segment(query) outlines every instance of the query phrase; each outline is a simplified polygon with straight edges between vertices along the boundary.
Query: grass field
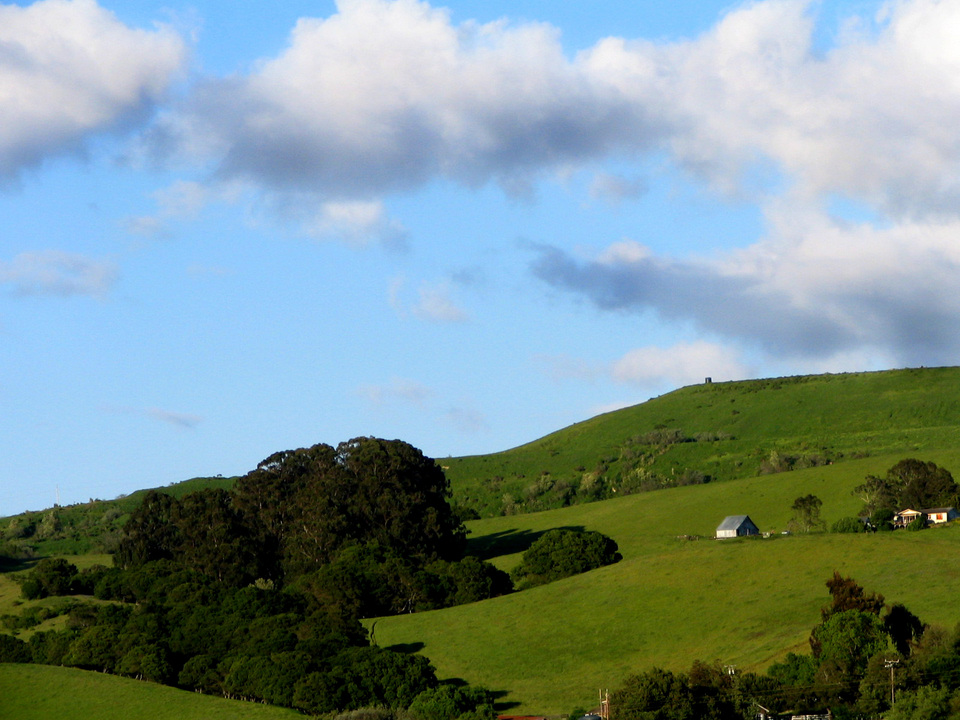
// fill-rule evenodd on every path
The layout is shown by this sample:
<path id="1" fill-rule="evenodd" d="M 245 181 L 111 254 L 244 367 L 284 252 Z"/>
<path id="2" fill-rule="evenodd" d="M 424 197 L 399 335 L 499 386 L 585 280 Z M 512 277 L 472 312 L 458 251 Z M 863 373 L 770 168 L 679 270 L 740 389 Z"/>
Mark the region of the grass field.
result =
<path id="1" fill-rule="evenodd" d="M 0 664 L 0 718 L 22 720 L 190 720 L 288 720 L 305 717 L 298 712 L 280 708 L 201 695 L 151 683 L 69 668 L 35 665 Z"/>
<path id="2" fill-rule="evenodd" d="M 926 622 L 952 627 L 960 620 L 957 592 L 960 587 L 960 525 L 913 533 L 783 536 L 795 498 L 812 493 L 823 501 L 822 515 L 827 524 L 859 512 L 860 502 L 850 491 L 869 474 L 880 475 L 905 456 L 934 461 L 960 478 L 960 368 L 938 368 L 696 385 L 568 428 L 516 449 L 493 455 L 439 460 L 451 479 L 455 499 L 496 515 L 506 494 L 521 499 L 538 477 L 577 479 L 600 465 L 614 478 L 641 453 L 648 453 L 645 466 L 666 477 L 696 467 L 716 482 L 643 493 L 543 512 L 492 517 L 470 523 L 469 551 L 509 570 L 538 534 L 557 526 L 598 530 L 617 540 L 624 558 L 616 565 L 517 594 L 447 610 L 367 621 L 374 641 L 380 646 L 421 652 L 432 660 L 441 678 L 461 678 L 498 692 L 503 708 L 518 713 L 564 714 L 595 702 L 597 689 L 616 687 L 626 675 L 656 665 L 683 671 L 696 659 L 733 664 L 743 670 L 762 670 L 790 650 L 806 652 L 809 633 L 828 598 L 825 583 L 836 569 L 893 602 L 901 602 Z M 208 699 L 148 684 L 58 668 L 0 667 L 0 717 L 161 718 L 154 705 L 175 708 L 169 718 L 218 718 Z M 728 514 L 748 514 L 771 538 L 719 541 L 710 539 L 721 520 Z M 828 465 L 757 476 L 761 463 L 773 452 L 829 459 Z M 659 429 L 680 429 L 690 441 L 665 445 L 652 452 L 637 439 Z M 27 607 L 9 576 L 0 573 L 0 615 Z M 31 707 L 58 702 L 61 686 L 81 699 L 82 715 L 48 706 L 45 714 L 29 714 Z M 231 478 L 197 479 L 167 490 L 180 494 L 210 482 L 229 487 Z M 120 682 L 134 711 L 110 716 L 113 696 L 121 697 Z M 262 706 L 228 703 L 225 718 L 267 710 Z M 65 510 L 101 517 L 109 502 Z M 70 559 L 80 565 L 106 561 L 106 555 Z M 125 511 L 138 495 L 123 500 Z"/>
<path id="3" fill-rule="evenodd" d="M 585 474 L 598 470 L 613 481 L 631 466 L 631 459 L 642 453 L 649 454 L 642 468 L 669 478 L 691 468 L 720 481 L 755 476 L 773 451 L 810 460 L 816 458 L 839 462 L 862 456 L 880 456 L 892 453 L 921 453 L 954 446 L 960 434 L 960 368 L 927 368 L 868 373 L 857 373 L 704 384 L 686 387 L 638 405 L 595 417 L 514 449 L 490 455 L 441 459 L 458 502 L 477 509 L 483 518 L 499 514 L 508 495 L 522 508 L 543 475 L 572 484 L 579 484 Z M 679 429 L 687 439 L 721 438 L 677 443 L 654 449 L 642 443 L 643 437 L 659 429 Z"/>
<path id="4" fill-rule="evenodd" d="M 829 597 L 824 583 L 836 569 L 893 602 L 902 602 L 925 621 L 952 627 L 960 618 L 956 595 L 959 584 L 960 525 L 917 533 L 880 533 L 873 535 L 812 535 L 717 541 L 709 539 L 724 515 L 748 513 L 762 530 L 778 532 L 786 526 L 794 498 L 811 492 L 823 500 L 823 518 L 829 523 L 858 511 L 859 502 L 850 492 L 869 473 L 881 473 L 901 458 L 895 454 L 819 468 L 702 486 L 679 488 L 557 510 L 472 522 L 472 549 L 507 569 L 517 562 L 519 550 L 540 532 L 553 527 L 580 527 L 607 533 L 619 543 L 624 561 L 584 575 L 495 600 L 435 612 L 378 619 L 373 634 L 378 645 L 416 648 L 433 661 L 441 677 L 458 677 L 502 693 L 502 702 L 515 704 L 510 712 L 559 714 L 592 702 L 599 688 L 615 687 L 627 674 L 657 665 L 676 670 L 687 669 L 694 659 L 719 660 L 746 670 L 761 670 L 790 650 L 808 652 L 807 639 Z M 949 468 L 960 468 L 960 452 L 931 453 L 928 457 Z M 705 536 L 697 541 L 677 539 L 682 535 Z"/>

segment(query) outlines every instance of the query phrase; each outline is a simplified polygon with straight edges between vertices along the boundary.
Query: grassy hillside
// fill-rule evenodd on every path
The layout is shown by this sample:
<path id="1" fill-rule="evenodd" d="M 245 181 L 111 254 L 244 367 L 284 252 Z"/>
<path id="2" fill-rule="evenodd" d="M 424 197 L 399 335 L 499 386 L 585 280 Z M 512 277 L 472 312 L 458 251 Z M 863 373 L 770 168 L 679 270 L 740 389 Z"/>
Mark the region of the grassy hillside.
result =
<path id="1" fill-rule="evenodd" d="M 956 598 L 960 525 L 913 534 L 781 536 L 796 497 L 812 493 L 822 499 L 826 523 L 857 513 L 860 503 L 850 492 L 868 474 L 882 474 L 904 456 L 932 460 L 960 477 L 960 368 L 937 368 L 698 385 L 682 389 L 638 406 L 603 415 L 502 454 L 442 460 L 458 501 L 494 517 L 469 523 L 471 551 L 509 570 L 537 535 L 555 526 L 599 530 L 618 541 L 624 561 L 588 574 L 495 600 L 430 613 L 378 619 L 370 624 L 376 644 L 422 652 L 434 662 L 441 677 L 460 678 L 489 687 L 517 712 L 560 714 L 593 702 L 598 688 L 614 687 L 629 673 L 656 665 L 685 670 L 694 659 L 716 660 L 759 671 L 789 650 L 807 651 L 807 637 L 828 597 L 824 583 L 835 568 L 895 602 L 903 602 L 925 621 L 953 627 L 960 619 Z M 90 527 L 116 528 L 140 494 L 119 500 L 60 509 L 63 541 L 82 547 Z M 719 542 L 709 539 L 725 515 L 747 513 L 772 538 Z M 590 497 L 583 489 L 602 486 L 615 499 L 540 512 L 516 513 Z M 642 484 L 662 485 L 698 474 L 709 475 L 711 482 L 633 494 Z M 233 478 L 192 480 L 163 489 L 177 495 L 209 485 L 230 486 Z M 13 584 L 0 581 L 0 615 L 20 606 Z M 48 540 L 45 553 L 59 548 Z"/>
<path id="2" fill-rule="evenodd" d="M 716 481 L 756 476 L 760 471 L 803 467 L 893 453 L 913 454 L 953 446 L 960 435 L 960 368 L 928 368 L 866 373 L 810 376 L 689 386 L 633 407 L 595 417 L 518 448 L 495 454 L 441 460 L 458 501 L 485 516 L 558 507 L 601 478 L 612 488 L 624 492 L 643 484 L 679 484 L 701 473 Z"/>
<path id="3" fill-rule="evenodd" d="M 956 598 L 960 569 L 954 561 L 960 551 L 960 525 L 917 533 L 880 533 L 873 535 L 809 535 L 721 541 L 708 539 L 725 515 L 747 513 L 764 532 L 784 529 L 795 497 L 812 492 L 823 500 L 823 518 L 829 523 L 856 512 L 860 502 L 849 492 L 869 473 L 881 473 L 902 457 L 896 454 L 831 466 L 694 487 L 684 487 L 540 513 L 471 522 L 473 549 L 508 569 L 536 534 L 552 527 L 578 527 L 605 532 L 618 542 L 625 559 L 616 565 L 511 596 L 436 612 L 379 619 L 373 629 L 378 645 L 418 648 L 435 663 L 441 676 L 461 678 L 500 691 L 517 712 L 565 713 L 596 698 L 597 689 L 616 686 L 628 673 L 657 665 L 686 670 L 694 659 L 720 660 L 746 670 L 760 670 L 789 650 L 808 651 L 807 638 L 829 596 L 824 584 L 835 568 L 894 601 L 903 602 L 925 621 L 953 627 L 960 619 Z M 960 450 L 922 454 L 955 472 L 960 469 Z M 695 541 L 678 539 L 682 534 L 706 537 Z"/>
<path id="4" fill-rule="evenodd" d="M 0 717 L 21 720 L 50 720 L 55 717 L 76 720 L 289 720 L 305 717 L 297 711 L 201 695 L 151 683 L 70 668 L 30 665 L 0 664 Z"/>

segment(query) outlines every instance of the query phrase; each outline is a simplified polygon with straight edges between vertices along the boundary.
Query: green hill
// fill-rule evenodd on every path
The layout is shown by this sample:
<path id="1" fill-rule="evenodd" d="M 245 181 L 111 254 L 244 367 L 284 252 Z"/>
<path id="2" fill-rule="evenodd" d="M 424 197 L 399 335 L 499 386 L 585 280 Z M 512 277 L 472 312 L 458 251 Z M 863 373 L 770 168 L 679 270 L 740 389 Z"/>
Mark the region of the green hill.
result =
<path id="1" fill-rule="evenodd" d="M 305 716 L 292 710 L 202 695 L 151 683 L 70 668 L 36 665 L 0 664 L 0 717 L 22 720 L 50 720 L 54 718 L 69 718 L 73 720 L 188 720 L 192 718 L 207 720 L 290 720 Z"/>
<path id="2" fill-rule="evenodd" d="M 828 597 L 824 583 L 835 569 L 908 608 L 927 622 L 951 626 L 960 621 L 956 603 L 960 525 L 916 533 L 783 536 L 793 500 L 809 493 L 821 498 L 826 523 L 858 513 L 860 502 L 850 491 L 869 474 L 881 474 L 905 456 L 931 460 L 960 476 L 960 368 L 937 368 L 707 384 L 686 387 L 640 405 L 593 418 L 512 450 L 491 455 L 442 460 L 458 503 L 488 517 L 469 523 L 471 552 L 509 570 L 537 535 L 555 526 L 597 530 L 616 539 L 624 558 L 619 564 L 532 590 L 470 605 L 367 622 L 377 645 L 424 653 L 444 678 L 461 678 L 497 691 L 511 712 L 559 714 L 594 703 L 598 689 L 616 687 L 627 674 L 656 665 L 682 671 L 695 659 L 718 660 L 745 670 L 761 670 L 790 650 L 806 652 L 808 635 Z M 117 527 L 137 496 L 61 509 L 62 523 L 77 548 L 90 543 L 82 522 L 70 526 L 65 518 L 74 510 L 91 525 Z M 718 523 L 728 514 L 749 514 L 769 539 L 719 541 L 710 540 Z M 233 478 L 197 479 L 164 489 L 177 495 L 209 484 L 230 487 Z"/>
<path id="3" fill-rule="evenodd" d="M 767 472 L 807 467 L 893 453 L 913 454 L 955 446 L 960 434 L 960 368 L 953 367 L 794 377 L 688 386 L 636 406 L 601 415 L 511 450 L 489 455 L 442 459 L 443 465 L 453 487 L 456 501 L 485 517 L 554 508 L 593 497 L 608 497 L 640 489 L 751 477 Z"/>
<path id="4" fill-rule="evenodd" d="M 786 526 L 794 498 L 811 492 L 823 500 L 823 516 L 828 524 L 856 512 L 860 503 L 850 492 L 869 473 L 881 473 L 901 458 L 892 454 L 831 466 L 694 487 L 684 487 L 539 513 L 471 522 L 473 549 L 506 568 L 518 561 L 515 553 L 540 532 L 553 527 L 580 527 L 605 533 L 617 541 L 625 559 L 618 564 L 521 593 L 443 611 L 378 619 L 373 629 L 378 645 L 416 648 L 433 661 L 442 677 L 458 677 L 504 693 L 503 702 L 519 704 L 510 712 L 558 714 L 593 702 L 599 688 L 616 687 L 627 674 L 657 665 L 676 670 L 686 670 L 694 659 L 718 660 L 745 670 L 761 670 L 788 651 L 808 652 L 807 637 L 828 597 L 825 583 L 835 568 L 895 602 L 902 602 L 925 621 L 952 627 L 960 620 L 956 599 L 960 570 L 954 561 L 960 549 L 960 525 L 917 533 L 785 536 L 718 541 L 709 538 L 727 514 L 749 514 L 762 530 L 777 533 Z M 955 471 L 960 468 L 960 450 L 924 453 L 924 457 Z M 696 534 L 703 540 L 679 539 Z"/>

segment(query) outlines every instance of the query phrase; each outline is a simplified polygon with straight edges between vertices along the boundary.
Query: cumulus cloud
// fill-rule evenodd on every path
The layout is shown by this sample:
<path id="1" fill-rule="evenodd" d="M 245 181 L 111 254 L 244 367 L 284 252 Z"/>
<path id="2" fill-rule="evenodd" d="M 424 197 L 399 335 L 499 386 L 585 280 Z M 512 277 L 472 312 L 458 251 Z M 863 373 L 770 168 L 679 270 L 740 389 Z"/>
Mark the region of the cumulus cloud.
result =
<path id="1" fill-rule="evenodd" d="M 701 382 L 707 377 L 717 380 L 733 380 L 748 377 L 751 373 L 734 350 L 717 344 L 703 341 L 684 343 L 665 348 L 653 346 L 632 350 L 613 364 L 612 373 L 614 379 L 621 382 L 648 386 L 667 383 L 675 387 Z"/>
<path id="2" fill-rule="evenodd" d="M 960 296 L 954 291 L 960 278 L 960 220 L 940 223 L 903 223 L 884 228 L 838 222 L 822 214 L 785 211 L 772 215 L 770 237 L 749 247 L 712 258 L 677 259 L 655 255 L 642 246 L 618 244 L 593 259 L 579 259 L 555 247 L 541 246 L 531 268 L 534 274 L 552 286 L 586 297 L 603 310 L 653 311 L 663 319 L 694 322 L 703 330 L 765 350 L 772 358 L 822 359 L 870 347 L 905 364 L 948 362 L 960 351 L 960 339 L 953 330 L 960 321 Z"/>
<path id="3" fill-rule="evenodd" d="M 129 28 L 93 0 L 41 0 L 29 6 L 0 5 L 0 143 L 0 180 L 11 180 L 24 168 L 38 163 L 50 155 L 77 149 L 89 134 L 120 127 L 142 117 L 165 92 L 184 65 L 186 55 L 184 41 L 172 30 L 161 27 L 150 31 Z"/>
<path id="4" fill-rule="evenodd" d="M 645 110 L 606 82 L 596 82 L 575 62 L 567 61 L 556 29 L 546 24 L 452 24 L 448 12 L 414 0 L 340 0 L 337 13 L 326 19 L 299 19 L 284 53 L 264 61 L 248 77 L 211 80 L 198 89 L 189 108 L 153 133 L 157 146 L 217 158 L 218 177 L 247 179 L 273 191 L 321 191 L 328 199 L 365 199 L 417 186 L 439 176 L 474 185 L 497 179 L 507 187 L 523 187 L 526 176 L 576 160 L 596 157 L 629 139 L 631 145 L 643 144 Z"/>
<path id="5" fill-rule="evenodd" d="M 78 254 L 52 250 L 38 252 L 26 252 L 18 254 L 10 261 L 0 261 L 0 285 L 10 285 L 15 293 L 20 295 L 87 296 L 101 298 L 106 296 L 118 279 L 118 271 L 114 263 L 102 260 L 98 261 Z"/>
<path id="6" fill-rule="evenodd" d="M 666 153 L 687 170 L 727 193 L 766 193 L 788 185 L 811 195 L 835 193 L 865 201 L 896 218 L 956 213 L 960 196 L 960 135 L 952 131 L 960 111 L 960 10 L 955 3 L 915 0 L 890 3 L 878 19 L 846 23 L 836 46 L 823 53 L 813 48 L 816 16 L 806 0 L 767 0 L 739 7 L 698 38 L 669 44 L 609 37 L 571 57 L 563 51 L 558 30 L 544 23 L 452 24 L 448 12 L 417 0 L 341 0 L 334 16 L 299 20 L 283 53 L 263 60 L 249 76 L 210 80 L 197 89 L 189 105 L 152 134 L 157 146 L 214 160 L 219 178 L 241 179 L 275 192 L 319 192 L 327 201 L 369 199 L 419 186 L 440 177 L 475 185 L 494 180 L 508 188 L 524 188 L 542 172 L 614 156 L 627 159 L 652 151 Z M 590 190 L 595 196 L 624 199 L 644 192 L 643 182 L 600 173 Z"/>

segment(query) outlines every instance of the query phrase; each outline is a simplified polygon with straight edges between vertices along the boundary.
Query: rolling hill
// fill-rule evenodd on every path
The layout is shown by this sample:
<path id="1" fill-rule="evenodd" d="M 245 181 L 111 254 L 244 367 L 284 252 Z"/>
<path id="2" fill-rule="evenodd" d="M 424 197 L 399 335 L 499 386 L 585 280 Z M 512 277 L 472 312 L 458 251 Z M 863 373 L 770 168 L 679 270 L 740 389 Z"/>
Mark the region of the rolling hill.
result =
<path id="1" fill-rule="evenodd" d="M 785 470 L 891 453 L 913 453 L 953 446 L 960 435 L 960 368 L 952 367 L 793 377 L 688 386 L 638 405 L 589 419 L 517 448 L 494 454 L 441 460 L 452 485 L 456 503 L 474 509 L 481 517 L 554 508 L 576 501 L 599 478 L 606 478 L 608 490 L 602 497 L 639 487 L 661 487 L 704 479 L 718 481 L 756 476 L 760 472 Z"/>
<path id="2" fill-rule="evenodd" d="M 599 688 L 616 687 L 627 674 L 658 665 L 674 670 L 686 670 L 694 659 L 715 660 L 758 672 L 789 651 L 808 652 L 807 638 L 828 598 L 825 582 L 835 569 L 895 602 L 902 602 L 925 621 L 951 627 L 960 621 L 956 600 L 960 572 L 954 560 L 960 548 L 960 526 L 933 529 L 922 533 L 779 535 L 790 516 L 793 499 L 812 492 L 823 500 L 823 516 L 828 524 L 856 512 L 860 503 L 850 492 L 869 473 L 881 473 L 901 458 L 894 454 L 825 467 L 693 487 L 683 487 L 539 513 L 470 522 L 473 549 L 507 569 L 518 560 L 517 552 L 544 530 L 554 527 L 575 527 L 601 531 L 617 540 L 624 558 L 620 563 L 529 591 L 443 611 L 378 619 L 372 629 L 379 645 L 416 648 L 433 661 L 442 677 L 459 677 L 504 693 L 503 702 L 518 704 L 511 712 L 560 714 L 592 702 Z M 776 533 L 767 539 L 712 540 L 713 530 L 727 514 L 749 514 L 762 530 Z M 960 468 L 960 450 L 923 454 L 947 468 Z"/>
<path id="3" fill-rule="evenodd" d="M 960 464 L 960 368 L 933 368 L 708 384 L 687 387 L 636 406 L 593 418 L 512 450 L 490 455 L 439 460 L 451 481 L 455 501 L 486 517 L 469 522 L 469 551 L 509 570 L 537 535 L 555 526 L 598 530 L 616 539 L 624 558 L 619 564 L 521 593 L 439 611 L 370 620 L 366 623 L 377 645 L 426 654 L 444 678 L 461 678 L 497 691 L 509 712 L 559 714 L 593 703 L 598 689 L 617 686 L 627 674 L 657 665 L 682 671 L 695 659 L 718 660 L 745 670 L 761 670 L 788 651 L 807 651 L 807 638 L 827 597 L 825 582 L 835 569 L 912 610 L 925 621 L 953 627 L 960 619 L 955 600 L 960 572 L 954 561 L 960 548 L 960 525 L 918 533 L 782 536 L 794 498 L 811 493 L 821 498 L 826 523 L 858 513 L 860 502 L 850 491 L 869 474 L 882 474 L 904 456 L 932 460 L 958 475 Z M 771 537 L 765 539 L 722 541 L 708 539 L 725 515 L 746 513 Z M 121 522 L 121 507 L 106 502 L 79 506 L 90 520 L 113 509 L 111 523 Z M 209 484 L 229 487 L 230 478 L 198 479 L 166 490 L 177 494 Z M 82 546 L 83 531 L 73 530 L 74 546 Z M 133 496 L 122 507 L 128 513 Z"/>

